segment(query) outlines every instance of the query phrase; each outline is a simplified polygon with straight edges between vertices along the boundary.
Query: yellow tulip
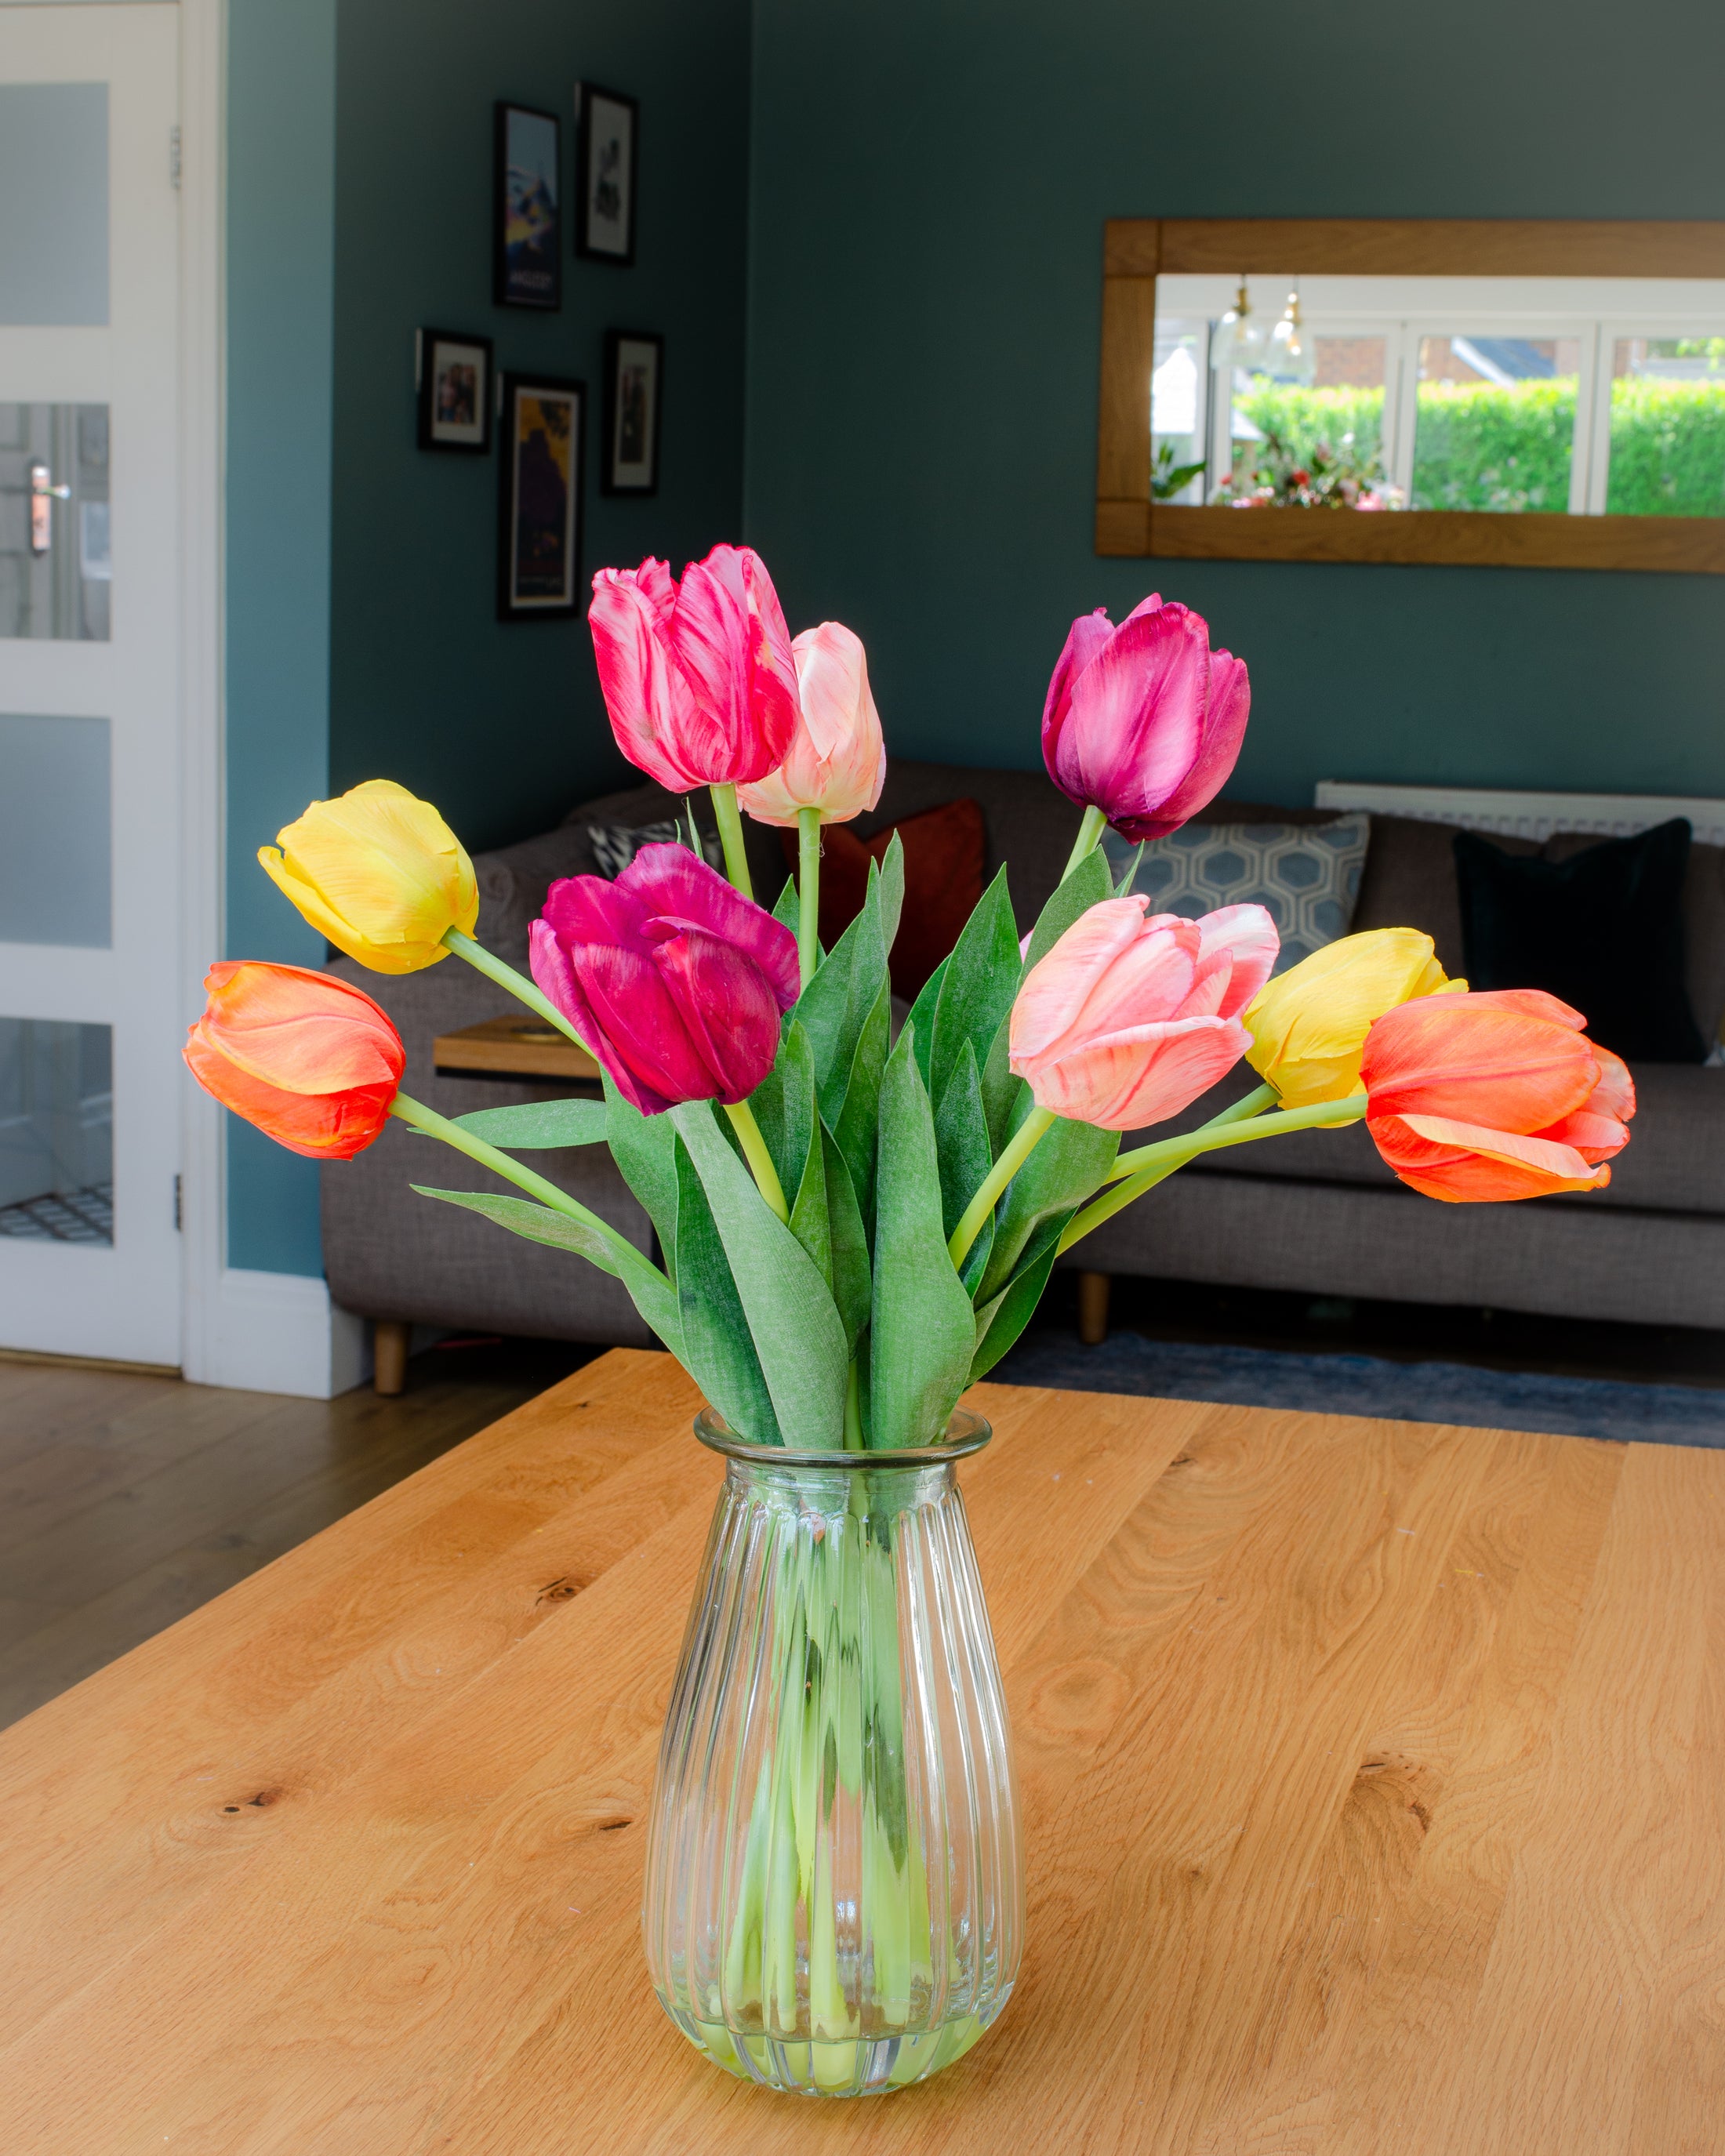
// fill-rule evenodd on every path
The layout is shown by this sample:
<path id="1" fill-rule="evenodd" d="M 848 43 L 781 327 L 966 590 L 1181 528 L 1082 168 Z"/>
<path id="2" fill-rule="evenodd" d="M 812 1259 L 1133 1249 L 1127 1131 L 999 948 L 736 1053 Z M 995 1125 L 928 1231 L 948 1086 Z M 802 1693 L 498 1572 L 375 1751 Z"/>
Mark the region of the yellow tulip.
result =
<path id="1" fill-rule="evenodd" d="M 1448 979 L 1435 958 L 1432 938 L 1410 928 L 1388 928 L 1362 932 L 1326 945 L 1286 972 L 1269 980 L 1241 1015 L 1253 1040 L 1245 1059 L 1276 1090 L 1284 1107 L 1303 1106 L 1343 1098 L 1360 1090 L 1360 1067 L 1366 1037 L 1373 1024 L 1389 1009 L 1418 998 L 1466 990 L 1466 981 Z"/>
<path id="2" fill-rule="evenodd" d="M 300 818 L 278 833 L 279 846 L 259 849 L 259 862 L 305 918 L 339 948 L 375 972 L 398 975 L 423 969 L 449 955 L 442 938 L 452 928 L 470 936 L 478 919 L 478 891 L 471 860 L 436 809 L 393 781 L 371 779 L 335 800 L 313 803 Z"/>

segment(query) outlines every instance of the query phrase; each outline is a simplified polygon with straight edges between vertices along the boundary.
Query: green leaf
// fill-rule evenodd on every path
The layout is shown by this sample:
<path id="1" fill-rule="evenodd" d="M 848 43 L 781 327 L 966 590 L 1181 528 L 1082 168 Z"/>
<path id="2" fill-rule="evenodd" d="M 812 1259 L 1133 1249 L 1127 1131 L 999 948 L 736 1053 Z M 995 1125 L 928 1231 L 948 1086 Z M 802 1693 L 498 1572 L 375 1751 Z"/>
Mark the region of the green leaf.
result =
<path id="1" fill-rule="evenodd" d="M 1129 896 L 1133 889 L 1147 842 L 1140 841 L 1129 859 L 1124 870 L 1114 886 L 1114 896 Z"/>
<path id="2" fill-rule="evenodd" d="M 456 1127 L 505 1149 L 526 1150 L 573 1147 L 605 1142 L 607 1133 L 605 1102 L 577 1098 L 531 1103 L 478 1111 L 452 1119 Z"/>
<path id="3" fill-rule="evenodd" d="M 737 1434 L 757 1444 L 783 1444 L 783 1439 L 728 1260 L 708 1198 L 685 1147 L 679 1141 L 673 1154 L 679 1182 L 677 1289 L 685 1365 L 706 1399 Z"/>
<path id="4" fill-rule="evenodd" d="M 880 1087 L 870 1363 L 870 1445 L 884 1450 L 936 1441 L 966 1383 L 975 1342 L 975 1320 L 969 1297 L 952 1265 L 943 1231 L 933 1116 L 906 1027 L 888 1060 Z"/>
<path id="5" fill-rule="evenodd" d="M 979 1289 L 978 1302 L 985 1301 L 1009 1281 L 1039 1230 L 1055 1214 L 1069 1214 L 1096 1191 L 1113 1162 L 1120 1143 L 1120 1133 L 1063 1119 L 1055 1122 L 1009 1186 L 997 1220 L 993 1249 Z"/>
<path id="6" fill-rule="evenodd" d="M 887 951 L 881 912 L 881 877 L 871 865 L 864 906 L 816 971 L 796 1006 L 796 1016 L 807 1031 L 814 1053 L 822 1116 L 832 1128 L 836 1127 L 860 1038 L 887 980 Z"/>
<path id="7" fill-rule="evenodd" d="M 949 1238 L 969 1202 L 986 1178 L 993 1163 L 973 1047 L 968 1038 L 963 1043 L 962 1057 L 942 1098 L 935 1118 L 944 1235 Z"/>
<path id="8" fill-rule="evenodd" d="M 880 1087 L 890 1045 L 891 1019 L 890 987 L 883 974 L 875 1004 L 861 1029 L 842 1104 L 832 1126 L 866 1220 L 872 1219 Z"/>
<path id="9" fill-rule="evenodd" d="M 1106 858 L 1099 846 L 1087 855 L 1067 876 L 1044 908 L 1033 931 L 1023 970 L 1027 973 L 1089 907 L 1113 896 L 1113 885 Z"/>
<path id="10" fill-rule="evenodd" d="M 670 1350 L 680 1359 L 683 1351 L 676 1303 L 664 1275 L 624 1238 L 610 1243 L 587 1224 L 527 1199 L 485 1193 L 460 1192 L 413 1185 L 417 1193 L 469 1209 L 524 1238 L 580 1254 L 607 1274 L 621 1279 L 640 1316 Z"/>
<path id="11" fill-rule="evenodd" d="M 706 1194 L 780 1430 L 792 1445 L 813 1449 L 842 1446 L 844 1403 L 849 1358 L 845 1328 L 826 1279 L 788 1227 L 769 1209 L 716 1121 L 711 1103 L 687 1103 L 670 1111 Z"/>
<path id="12" fill-rule="evenodd" d="M 977 1312 L 976 1347 L 966 1383 L 974 1383 L 998 1363 L 1020 1335 L 1040 1303 L 1057 1255 L 1060 1237 L 1070 1215 L 1070 1211 L 1051 1217 L 1038 1232 L 1011 1281 Z"/>
<path id="13" fill-rule="evenodd" d="M 981 1092 L 988 1128 L 992 1154 L 996 1158 L 1032 1104 L 1029 1086 L 1011 1071 L 1009 1063 L 1009 1015 L 999 1028 L 981 1072 Z"/>
<path id="14" fill-rule="evenodd" d="M 794 875 L 788 875 L 780 893 L 772 910 L 773 918 L 793 933 L 797 932 L 799 924 L 799 892 Z"/>
<path id="15" fill-rule="evenodd" d="M 901 918 L 904 893 L 904 867 L 903 850 L 901 839 L 895 830 L 879 868 L 877 890 L 883 948 L 889 954 L 895 941 Z M 875 876 L 871 873 L 871 884 L 875 883 Z"/>
<path id="16" fill-rule="evenodd" d="M 950 959 L 942 959 L 924 985 L 911 1006 L 906 1022 L 915 1033 L 915 1051 L 925 1085 L 929 1084 L 931 1050 L 933 1033 L 935 1009 Z"/>
<path id="17" fill-rule="evenodd" d="M 1012 1008 L 1020 980 L 1019 937 L 1003 867 L 974 909 L 945 964 L 937 1004 L 927 1077 L 931 1097 L 937 1109 L 967 1045 L 978 1069 Z"/>
<path id="18" fill-rule="evenodd" d="M 756 1117 L 784 1192 L 793 1194 L 800 1186 L 811 1152 L 817 1121 L 813 1052 L 805 1030 L 792 1014 L 773 1069 L 749 1099 L 748 1105 Z"/>
<path id="19" fill-rule="evenodd" d="M 607 1118 L 606 1132 L 613 1158 L 626 1183 L 654 1224 L 661 1250 L 674 1268 L 677 1239 L 677 1177 L 675 1162 L 675 1132 L 669 1113 L 644 1116 L 622 1096 L 608 1074 L 602 1074 Z"/>
<path id="20" fill-rule="evenodd" d="M 870 1316 L 871 1279 L 868 1234 L 847 1164 L 834 1137 L 822 1126 L 821 1137 L 826 1189 L 827 1217 L 832 1260 L 831 1278 L 835 1300 L 844 1322 L 849 1350 L 854 1355 Z"/>

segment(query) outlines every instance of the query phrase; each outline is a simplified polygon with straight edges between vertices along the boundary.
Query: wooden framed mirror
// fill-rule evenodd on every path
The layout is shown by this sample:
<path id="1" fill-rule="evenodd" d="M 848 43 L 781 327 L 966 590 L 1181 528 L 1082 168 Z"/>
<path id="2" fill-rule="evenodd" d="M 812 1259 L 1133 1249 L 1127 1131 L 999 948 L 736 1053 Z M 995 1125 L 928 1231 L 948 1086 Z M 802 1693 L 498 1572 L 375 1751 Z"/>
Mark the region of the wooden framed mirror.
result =
<path id="1" fill-rule="evenodd" d="M 1105 229 L 1095 548 L 1101 555 L 1725 572 L 1725 223 L 1145 219 L 1112 219 Z"/>

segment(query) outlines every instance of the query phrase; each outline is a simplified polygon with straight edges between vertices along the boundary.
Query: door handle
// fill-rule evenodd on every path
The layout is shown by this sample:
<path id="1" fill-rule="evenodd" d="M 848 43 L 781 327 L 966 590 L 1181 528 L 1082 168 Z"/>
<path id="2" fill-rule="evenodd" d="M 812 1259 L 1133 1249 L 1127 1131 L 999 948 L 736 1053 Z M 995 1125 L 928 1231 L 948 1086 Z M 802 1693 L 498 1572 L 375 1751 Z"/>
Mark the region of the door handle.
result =
<path id="1" fill-rule="evenodd" d="M 37 557 L 49 553 L 52 544 L 51 502 L 54 500 L 70 501 L 72 490 L 69 484 L 53 484 L 50 469 L 45 463 L 35 462 L 28 465 L 28 488 L 30 497 L 30 551 Z"/>

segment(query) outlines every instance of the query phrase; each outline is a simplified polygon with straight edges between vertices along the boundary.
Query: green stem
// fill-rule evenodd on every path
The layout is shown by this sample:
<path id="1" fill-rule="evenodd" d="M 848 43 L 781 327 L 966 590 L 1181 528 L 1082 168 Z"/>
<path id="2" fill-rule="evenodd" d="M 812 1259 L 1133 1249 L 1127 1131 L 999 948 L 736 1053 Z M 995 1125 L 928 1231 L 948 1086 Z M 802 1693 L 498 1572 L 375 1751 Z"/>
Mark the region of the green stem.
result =
<path id="1" fill-rule="evenodd" d="M 738 1135 L 747 1162 L 766 1204 L 781 1222 L 788 1224 L 789 1214 L 782 1185 L 760 1128 L 746 1102 L 726 1103 L 726 1111 Z"/>
<path id="2" fill-rule="evenodd" d="M 1176 1140 L 1159 1142 L 1163 1144 L 1184 1145 L 1189 1138 L 1196 1139 L 1203 1132 L 1213 1132 L 1260 1117 L 1279 1098 L 1273 1086 L 1265 1083 L 1194 1131 Z M 1139 1156 L 1149 1148 L 1142 1148 L 1117 1156 L 1116 1163 L 1103 1180 L 1103 1186 L 1133 1175 L 1147 1163 Z M 1274 1134 L 1260 1131 L 1251 1135 Z M 1222 1142 L 1236 1142 L 1234 1138 Z"/>
<path id="3" fill-rule="evenodd" d="M 806 988 L 816 968 L 819 953 L 819 901 L 821 812 L 818 807 L 803 807 L 798 810 L 798 945 L 800 984 Z"/>
<path id="4" fill-rule="evenodd" d="M 1097 845 L 1106 828 L 1107 819 L 1104 810 L 1093 805 L 1086 808 L 1072 850 L 1061 877 L 1062 883 Z"/>
<path id="5" fill-rule="evenodd" d="M 439 1139 L 519 1188 L 551 1209 L 580 1222 L 597 1233 L 608 1246 L 626 1248 L 629 1260 L 644 1264 L 640 1253 L 611 1226 L 549 1180 L 526 1168 L 503 1152 L 404 1093 L 398 1092 L 390 1104 L 388 1112 L 416 1128 Z"/>
<path id="6" fill-rule="evenodd" d="M 866 1449 L 860 1417 L 859 1366 L 854 1357 L 849 1364 L 845 1409 L 844 1431 L 844 1447 L 848 1451 L 859 1452 Z"/>
<path id="7" fill-rule="evenodd" d="M 447 947 L 542 1017 L 575 1045 L 591 1053 L 568 1019 L 533 981 L 500 959 L 473 939 L 451 927 L 442 939 Z"/>
<path id="8" fill-rule="evenodd" d="M 726 862 L 727 876 L 736 889 L 747 898 L 753 899 L 752 886 L 746 855 L 742 824 L 734 783 L 713 783 L 710 789 Z"/>
<path id="9" fill-rule="evenodd" d="M 956 1268 L 960 1267 L 1002 1193 L 1057 1119 L 1051 1111 L 1034 1106 L 1007 1145 L 970 1202 L 948 1241 L 948 1250 Z"/>
<path id="10" fill-rule="evenodd" d="M 1367 1110 L 1364 1093 L 1303 1108 L 1242 1118 L 1240 1103 L 1232 1112 L 1236 1119 L 1227 1124 L 1219 1120 L 1197 1131 L 1137 1148 L 1117 1160 L 1112 1178 L 1121 1179 L 1075 1217 L 1061 1236 L 1059 1249 L 1061 1254 L 1150 1188 L 1204 1152 L 1303 1129 L 1339 1125 L 1358 1120 Z"/>

